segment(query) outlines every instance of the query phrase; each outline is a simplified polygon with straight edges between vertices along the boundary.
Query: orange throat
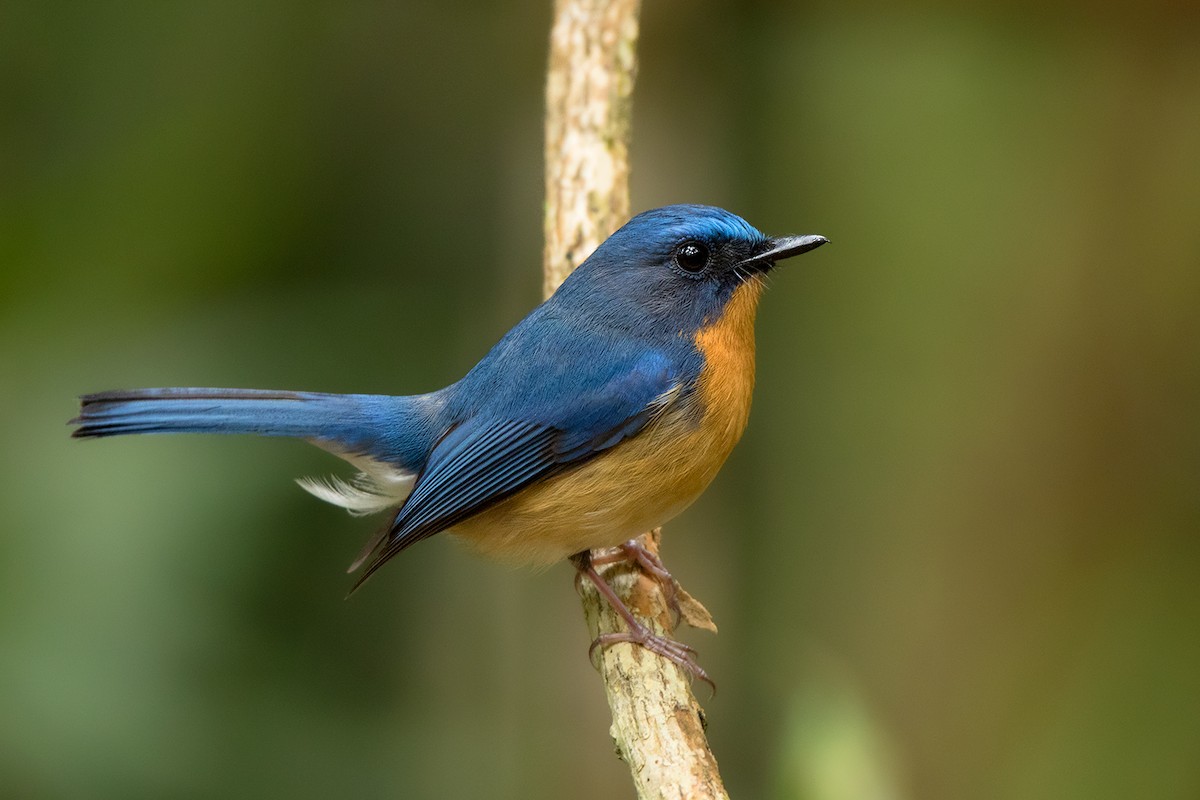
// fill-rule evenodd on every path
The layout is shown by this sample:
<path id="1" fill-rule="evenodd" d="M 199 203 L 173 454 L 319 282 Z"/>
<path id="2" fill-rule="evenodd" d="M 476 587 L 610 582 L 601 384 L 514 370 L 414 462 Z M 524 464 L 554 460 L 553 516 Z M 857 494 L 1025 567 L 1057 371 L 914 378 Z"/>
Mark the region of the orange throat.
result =
<path id="1" fill-rule="evenodd" d="M 709 432 L 716 440 L 728 441 L 726 455 L 740 437 L 748 420 L 755 378 L 755 340 L 754 327 L 758 303 L 764 288 L 760 280 L 751 280 L 738 287 L 728 302 L 721 316 L 712 324 L 696 333 L 695 342 L 705 360 L 698 387 L 704 410 L 704 426 L 713 425 Z"/>

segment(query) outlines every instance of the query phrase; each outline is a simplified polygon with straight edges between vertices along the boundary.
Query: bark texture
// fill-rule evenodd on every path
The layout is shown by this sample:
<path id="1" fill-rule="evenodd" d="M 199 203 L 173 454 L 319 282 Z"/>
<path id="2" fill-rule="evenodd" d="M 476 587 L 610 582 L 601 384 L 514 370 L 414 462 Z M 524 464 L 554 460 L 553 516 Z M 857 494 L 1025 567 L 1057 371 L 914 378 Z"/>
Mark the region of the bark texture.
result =
<path id="1" fill-rule="evenodd" d="M 545 218 L 544 291 L 548 297 L 573 268 L 629 217 L 628 160 L 632 96 L 636 67 L 635 51 L 640 0 L 557 0 L 551 37 L 547 89 L 545 164 L 546 196 Z"/>
<path id="2" fill-rule="evenodd" d="M 628 154 L 640 0 L 556 0 L 547 79 L 544 289 L 547 297 L 586 256 L 629 217 Z M 618 756 L 628 764 L 639 798 L 727 798 L 705 735 L 704 715 L 691 690 L 688 677 L 674 664 L 635 645 L 619 643 L 595 654 L 613 718 L 611 730 Z M 630 563 L 616 563 L 599 570 L 638 618 L 660 635 L 672 631 L 672 619 L 660 584 Z M 624 622 L 586 580 L 578 583 L 590 635 L 624 631 Z M 702 624 L 707 612 L 682 591 L 687 621 Z M 657 531 L 643 535 L 643 542 L 657 555 L 659 542 Z"/>

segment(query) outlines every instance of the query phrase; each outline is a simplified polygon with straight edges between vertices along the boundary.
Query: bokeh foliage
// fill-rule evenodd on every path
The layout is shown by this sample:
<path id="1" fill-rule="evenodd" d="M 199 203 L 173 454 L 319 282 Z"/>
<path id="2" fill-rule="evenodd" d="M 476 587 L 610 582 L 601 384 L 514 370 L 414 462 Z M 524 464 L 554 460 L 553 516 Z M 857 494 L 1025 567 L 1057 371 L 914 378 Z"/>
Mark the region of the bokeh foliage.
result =
<path id="1" fill-rule="evenodd" d="M 825 233 L 834 244 L 781 270 L 762 308 L 757 406 L 746 439 L 713 489 L 667 532 L 665 557 L 718 617 L 720 636 L 690 636 L 722 687 L 708 707 L 713 743 L 734 796 L 792 798 L 1194 798 L 1200 785 L 1200 113 L 1200 20 L 1190 4 L 854 4 L 666 2 L 646 5 L 633 148 L 635 209 L 680 201 L 722 204 L 771 232 Z M 586 636 L 565 566 L 534 575 L 495 567 L 437 539 L 407 553 L 348 603 L 343 568 L 373 527 L 299 493 L 287 478 L 342 468 L 325 454 L 292 442 L 190 437 L 71 442 L 63 425 L 78 393 L 121 386 L 210 385 L 410 393 L 453 381 L 535 302 L 540 279 L 541 93 L 549 3 L 14 3 L 0 6 L 0 406 L 5 444 L 0 462 L 0 794 L 16 797 L 624 797 L 631 790 L 610 752 L 601 690 L 584 656 Z"/>

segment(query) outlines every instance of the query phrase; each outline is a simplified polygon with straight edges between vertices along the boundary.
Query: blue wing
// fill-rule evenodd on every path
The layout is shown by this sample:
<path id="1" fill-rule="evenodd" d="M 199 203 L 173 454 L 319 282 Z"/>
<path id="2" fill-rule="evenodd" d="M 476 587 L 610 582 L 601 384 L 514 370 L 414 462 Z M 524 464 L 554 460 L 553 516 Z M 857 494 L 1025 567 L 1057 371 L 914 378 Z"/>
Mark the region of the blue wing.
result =
<path id="1" fill-rule="evenodd" d="M 372 540 L 350 570 L 370 560 L 355 589 L 393 556 L 414 543 L 454 525 L 532 484 L 580 463 L 634 435 L 666 408 L 682 388 L 664 355 L 657 353 L 642 354 L 630 368 L 609 370 L 610 377 L 594 389 L 573 393 L 568 404 L 526 408 L 525 419 L 479 414 L 458 424 L 436 445 L 413 490 L 391 524 Z"/>

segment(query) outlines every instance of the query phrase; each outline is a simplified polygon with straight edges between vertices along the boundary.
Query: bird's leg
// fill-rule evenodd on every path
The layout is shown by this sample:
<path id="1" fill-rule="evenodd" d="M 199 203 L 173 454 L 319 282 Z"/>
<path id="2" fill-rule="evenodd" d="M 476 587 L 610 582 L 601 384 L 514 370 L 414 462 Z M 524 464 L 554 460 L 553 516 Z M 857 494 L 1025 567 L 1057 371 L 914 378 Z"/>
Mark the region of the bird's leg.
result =
<path id="1" fill-rule="evenodd" d="M 591 555 L 592 566 L 600 566 L 621 561 L 635 562 L 646 573 L 657 580 L 662 589 L 664 597 L 671 613 L 672 630 L 678 625 L 682 612 L 679 604 L 677 591 L 678 583 L 666 568 L 657 553 L 643 545 L 640 538 L 632 538 L 613 549 L 599 555 Z"/>
<path id="2" fill-rule="evenodd" d="M 618 615 L 625 621 L 628 630 L 623 632 L 601 633 L 589 646 L 589 659 L 593 656 L 597 648 L 605 648 L 613 644 L 624 642 L 637 644 L 675 664 L 687 674 L 708 684 L 715 694 L 716 685 L 695 659 L 695 649 L 670 638 L 656 634 L 642 622 L 637 619 L 613 589 L 595 569 L 590 552 L 584 551 L 570 558 L 577 571 L 576 581 L 585 578 L 590 581 Z M 606 555 L 606 562 L 611 563 Z M 655 574 L 655 579 L 662 580 Z"/>

